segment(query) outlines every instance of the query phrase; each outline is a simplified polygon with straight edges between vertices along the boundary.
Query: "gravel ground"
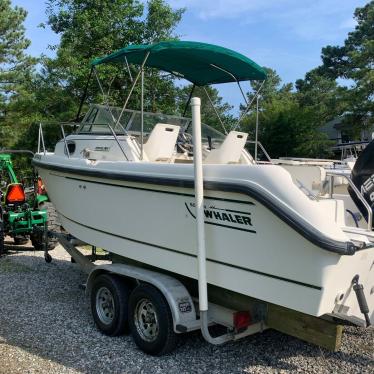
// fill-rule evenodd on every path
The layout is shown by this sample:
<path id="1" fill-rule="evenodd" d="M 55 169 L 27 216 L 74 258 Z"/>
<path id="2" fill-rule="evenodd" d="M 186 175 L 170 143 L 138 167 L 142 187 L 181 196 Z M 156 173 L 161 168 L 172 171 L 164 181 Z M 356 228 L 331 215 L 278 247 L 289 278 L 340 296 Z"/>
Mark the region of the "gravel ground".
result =
<path id="1" fill-rule="evenodd" d="M 54 261 L 50 264 L 45 263 L 43 254 L 26 247 L 16 252 L 13 247 L 9 247 L 10 251 L 8 255 L 0 259 L 0 282 L 2 290 L 0 301 L 0 373 L 113 373 L 282 373 L 297 372 L 320 373 L 374 373 L 374 329 L 347 328 L 344 334 L 342 350 L 337 353 L 332 353 L 301 341 L 274 331 L 267 331 L 224 346 L 213 346 L 203 341 L 200 333 L 193 333 L 183 337 L 176 351 L 168 355 L 158 358 L 148 356 L 139 351 L 129 336 L 114 338 L 104 336 L 95 327 L 90 313 L 88 301 L 79 285 L 85 281 L 85 276 L 76 265 L 71 263 L 68 255 L 60 246 L 51 252 Z"/>

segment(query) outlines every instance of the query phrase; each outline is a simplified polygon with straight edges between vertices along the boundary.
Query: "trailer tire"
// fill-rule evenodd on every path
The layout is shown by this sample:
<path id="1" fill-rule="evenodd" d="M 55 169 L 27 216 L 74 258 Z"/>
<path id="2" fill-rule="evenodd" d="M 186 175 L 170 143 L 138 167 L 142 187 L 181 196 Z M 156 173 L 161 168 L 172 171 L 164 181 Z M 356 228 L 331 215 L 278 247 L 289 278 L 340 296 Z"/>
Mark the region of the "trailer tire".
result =
<path id="1" fill-rule="evenodd" d="M 123 334 L 128 331 L 128 311 L 129 289 L 125 282 L 118 276 L 106 274 L 102 274 L 95 279 L 93 283 L 90 296 L 91 300 L 91 309 L 94 321 L 100 331 L 109 336 L 118 336 Z"/>
<path id="2" fill-rule="evenodd" d="M 170 352 L 175 348 L 177 340 L 177 336 L 173 328 L 173 320 L 170 308 L 166 300 L 160 291 L 152 285 L 144 283 L 136 287 L 130 295 L 129 306 L 129 327 L 136 345 L 143 351 L 151 355 L 160 356 Z"/>

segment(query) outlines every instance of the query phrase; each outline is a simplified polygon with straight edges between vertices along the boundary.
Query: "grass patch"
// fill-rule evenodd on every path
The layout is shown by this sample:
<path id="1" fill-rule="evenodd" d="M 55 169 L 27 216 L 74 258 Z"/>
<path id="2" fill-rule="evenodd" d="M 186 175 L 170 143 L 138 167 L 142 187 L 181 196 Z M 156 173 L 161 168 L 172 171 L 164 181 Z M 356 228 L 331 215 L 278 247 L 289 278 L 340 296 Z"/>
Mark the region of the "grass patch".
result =
<path id="1" fill-rule="evenodd" d="M 101 248 L 97 247 L 96 250 L 96 254 L 107 254 L 108 252 Z M 92 249 L 93 248 L 89 245 L 85 245 L 85 246 L 79 248 L 81 248 L 85 251 L 87 251 L 91 253 Z"/>

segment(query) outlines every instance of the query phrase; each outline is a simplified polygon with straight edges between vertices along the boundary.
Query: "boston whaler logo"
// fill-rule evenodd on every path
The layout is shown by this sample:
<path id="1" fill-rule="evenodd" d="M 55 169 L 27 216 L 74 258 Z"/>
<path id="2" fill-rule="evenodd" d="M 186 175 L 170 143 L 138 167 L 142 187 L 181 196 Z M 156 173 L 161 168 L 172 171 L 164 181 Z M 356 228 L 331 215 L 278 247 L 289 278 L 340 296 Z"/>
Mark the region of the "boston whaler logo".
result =
<path id="1" fill-rule="evenodd" d="M 256 232 L 253 225 L 253 218 L 251 213 L 232 209 L 228 209 L 223 207 L 219 207 L 214 204 L 204 205 L 205 224 L 209 224 L 224 227 L 253 233 L 257 233 Z M 196 218 L 195 211 L 195 202 L 185 202 L 185 206 L 190 215 L 194 218 Z"/>
<path id="2" fill-rule="evenodd" d="M 96 146 L 94 150 L 97 151 L 105 152 L 109 152 L 110 151 L 110 147 L 106 146 Z"/>

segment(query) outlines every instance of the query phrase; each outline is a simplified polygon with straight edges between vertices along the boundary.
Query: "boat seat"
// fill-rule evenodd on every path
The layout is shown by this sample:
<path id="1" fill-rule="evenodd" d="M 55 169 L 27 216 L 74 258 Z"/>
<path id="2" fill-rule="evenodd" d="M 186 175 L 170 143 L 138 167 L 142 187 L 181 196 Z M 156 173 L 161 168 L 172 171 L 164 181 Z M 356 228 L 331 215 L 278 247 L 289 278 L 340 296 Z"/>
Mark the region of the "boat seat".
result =
<path id="1" fill-rule="evenodd" d="M 151 162 L 155 162 L 160 161 L 168 162 L 172 159 L 176 143 L 180 128 L 181 126 L 157 123 L 151 132 L 146 143 L 144 144 L 143 149 L 144 154 L 146 159 Z"/>
<path id="2" fill-rule="evenodd" d="M 208 154 L 203 162 L 206 164 L 225 164 L 238 163 L 242 154 L 245 145 L 247 140 L 248 134 L 243 132 L 230 131 L 223 142 L 220 147 L 216 149 L 212 149 Z"/>

